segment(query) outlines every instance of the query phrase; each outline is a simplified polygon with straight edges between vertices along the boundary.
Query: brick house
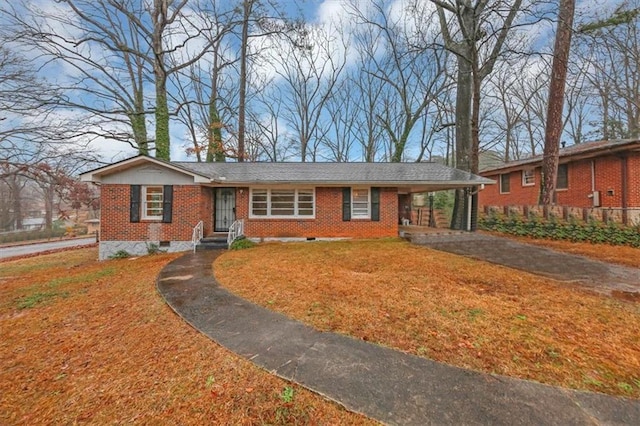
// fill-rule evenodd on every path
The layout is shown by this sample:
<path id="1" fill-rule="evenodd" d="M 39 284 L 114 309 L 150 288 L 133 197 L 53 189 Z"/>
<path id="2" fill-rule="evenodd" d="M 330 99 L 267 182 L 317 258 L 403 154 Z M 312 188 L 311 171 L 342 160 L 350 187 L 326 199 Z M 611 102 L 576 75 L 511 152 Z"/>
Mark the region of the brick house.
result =
<path id="1" fill-rule="evenodd" d="M 560 149 L 556 199 L 555 205 L 584 210 L 598 210 L 618 214 L 621 223 L 636 223 L 640 217 L 640 140 L 615 140 L 593 142 L 578 144 Z M 479 193 L 479 206 L 486 210 L 491 207 L 526 206 L 535 206 L 539 204 L 542 178 L 542 155 L 527 159 L 509 162 L 502 165 L 481 171 L 481 176 L 495 180 L 499 184 L 488 186 Z"/>
<path id="2" fill-rule="evenodd" d="M 138 156 L 83 173 L 81 179 L 101 186 L 100 259 L 104 259 L 121 249 L 133 254 L 147 253 L 147 244 L 154 243 L 169 251 L 185 251 L 193 248 L 194 243 L 192 237 L 195 226 L 202 220 L 205 236 L 227 231 L 235 221 L 242 220 L 244 235 L 253 239 L 305 239 L 390 237 L 398 235 L 398 227 L 412 193 L 473 186 L 493 181 L 435 163 L 221 163 L 167 162 L 146 156 Z"/>

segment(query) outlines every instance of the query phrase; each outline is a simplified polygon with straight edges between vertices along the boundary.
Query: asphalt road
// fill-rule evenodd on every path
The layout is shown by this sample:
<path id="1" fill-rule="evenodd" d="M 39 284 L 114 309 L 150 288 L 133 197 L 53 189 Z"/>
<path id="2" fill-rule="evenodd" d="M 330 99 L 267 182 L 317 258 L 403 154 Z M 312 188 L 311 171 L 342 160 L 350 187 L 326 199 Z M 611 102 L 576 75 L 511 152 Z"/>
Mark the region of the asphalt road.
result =
<path id="1" fill-rule="evenodd" d="M 4 258 L 28 255 L 51 250 L 66 248 L 71 248 L 95 243 L 96 239 L 93 235 L 92 237 L 76 239 L 54 241 L 30 244 L 15 246 L 0 247 L 0 259 Z"/>

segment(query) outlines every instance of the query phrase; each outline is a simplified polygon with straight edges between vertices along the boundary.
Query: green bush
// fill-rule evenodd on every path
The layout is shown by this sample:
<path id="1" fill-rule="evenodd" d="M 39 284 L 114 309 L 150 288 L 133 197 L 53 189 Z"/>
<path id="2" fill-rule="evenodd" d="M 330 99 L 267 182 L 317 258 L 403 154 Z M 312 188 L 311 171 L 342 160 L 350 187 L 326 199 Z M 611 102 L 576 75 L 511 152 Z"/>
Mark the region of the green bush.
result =
<path id="1" fill-rule="evenodd" d="M 131 256 L 130 253 L 125 250 L 119 250 L 113 254 L 109 256 L 109 259 L 121 259 L 128 258 Z"/>
<path id="2" fill-rule="evenodd" d="M 147 246 L 147 252 L 149 255 L 153 255 L 163 253 L 167 252 L 166 251 L 161 249 L 160 248 L 159 244 L 153 243 L 148 243 Z"/>
<path id="3" fill-rule="evenodd" d="M 232 250 L 238 250 L 251 248 L 255 246 L 257 244 L 243 236 L 237 238 L 231 243 L 230 248 Z"/>
<path id="4" fill-rule="evenodd" d="M 605 223 L 593 221 L 585 223 L 579 222 L 574 219 L 563 221 L 553 218 L 546 220 L 535 217 L 527 219 L 517 216 L 506 216 L 498 214 L 490 214 L 478 219 L 478 225 L 479 229 L 515 235 L 541 239 L 564 240 L 576 242 L 604 243 L 614 245 L 625 245 L 635 247 L 640 247 L 640 226 L 623 226 L 613 222 Z"/>

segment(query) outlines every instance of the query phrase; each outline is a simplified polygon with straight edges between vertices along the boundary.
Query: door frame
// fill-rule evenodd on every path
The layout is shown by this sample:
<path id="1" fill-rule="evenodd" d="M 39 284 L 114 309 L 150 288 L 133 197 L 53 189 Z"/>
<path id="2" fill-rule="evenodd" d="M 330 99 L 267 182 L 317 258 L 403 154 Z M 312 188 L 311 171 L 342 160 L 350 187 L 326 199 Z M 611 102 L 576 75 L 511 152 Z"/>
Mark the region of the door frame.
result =
<path id="1" fill-rule="evenodd" d="M 215 187 L 213 190 L 213 200 L 214 204 L 213 209 L 213 222 L 214 232 L 228 232 L 229 228 L 236 218 L 236 187 Z M 228 200 L 230 205 L 221 205 L 223 198 L 223 192 L 227 191 L 231 191 L 226 193 L 231 196 Z M 224 218 L 220 217 L 218 215 L 224 215 Z"/>

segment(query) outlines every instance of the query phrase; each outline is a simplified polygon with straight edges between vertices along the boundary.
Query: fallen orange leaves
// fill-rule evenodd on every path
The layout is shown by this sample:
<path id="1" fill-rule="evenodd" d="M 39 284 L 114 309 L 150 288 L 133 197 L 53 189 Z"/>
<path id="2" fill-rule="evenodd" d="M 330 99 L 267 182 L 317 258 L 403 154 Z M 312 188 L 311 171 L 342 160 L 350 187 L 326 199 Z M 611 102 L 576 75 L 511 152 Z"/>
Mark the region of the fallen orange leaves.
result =
<path id="1" fill-rule="evenodd" d="M 326 331 L 339 332 L 465 368 L 517 377 L 577 389 L 582 389 L 640 398 L 640 304 L 618 300 L 586 292 L 578 286 L 412 245 L 399 240 L 377 240 L 275 244 L 264 244 L 252 249 L 225 253 L 214 262 L 214 272 L 220 283 L 245 298 Z"/>
<path id="2" fill-rule="evenodd" d="M 214 343 L 190 327 L 170 310 L 155 291 L 155 278 L 162 267 L 177 255 L 146 256 L 141 258 L 98 262 L 96 249 L 84 249 L 0 263 L 0 404 L 0 424 L 72 424 L 84 422 L 99 424 L 266 424 L 287 423 L 310 424 L 372 424 L 370 420 L 346 411 L 337 405 L 297 386 L 293 402 L 285 407 L 280 397 L 284 389 L 293 385 L 261 370 Z"/>

